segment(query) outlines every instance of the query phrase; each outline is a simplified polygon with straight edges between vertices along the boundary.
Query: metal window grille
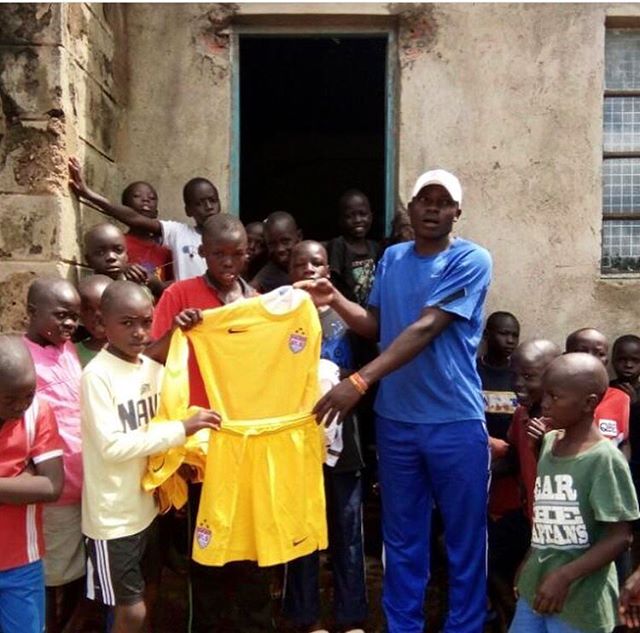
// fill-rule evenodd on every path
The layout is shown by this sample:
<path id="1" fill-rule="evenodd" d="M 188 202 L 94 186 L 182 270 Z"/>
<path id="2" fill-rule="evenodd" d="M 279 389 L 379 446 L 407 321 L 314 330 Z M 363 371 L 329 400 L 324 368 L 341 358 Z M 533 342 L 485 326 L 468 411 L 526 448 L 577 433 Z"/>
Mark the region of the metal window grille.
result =
<path id="1" fill-rule="evenodd" d="M 603 116 L 603 139 L 604 151 L 602 175 L 603 179 L 602 272 L 607 274 L 626 273 L 640 273 L 640 30 L 622 29 L 610 29 L 606 31 L 605 48 L 605 86 Z"/>

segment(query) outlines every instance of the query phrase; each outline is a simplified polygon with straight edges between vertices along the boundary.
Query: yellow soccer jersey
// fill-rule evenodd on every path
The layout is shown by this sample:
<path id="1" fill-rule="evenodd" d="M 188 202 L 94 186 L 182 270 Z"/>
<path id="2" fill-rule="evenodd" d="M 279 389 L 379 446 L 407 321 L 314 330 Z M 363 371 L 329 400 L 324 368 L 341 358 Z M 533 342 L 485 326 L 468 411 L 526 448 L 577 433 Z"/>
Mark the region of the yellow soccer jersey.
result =
<path id="1" fill-rule="evenodd" d="M 317 367 L 320 355 L 321 328 L 315 307 L 306 293 L 286 287 L 265 295 L 205 312 L 203 322 L 186 333 L 193 346 L 211 406 L 221 414 L 223 420 L 243 420 L 272 418 L 311 411 L 318 397 Z M 282 299 L 286 306 L 295 300 L 294 307 L 282 313 L 272 313 L 269 307 L 274 305 L 274 292 L 284 297 L 291 295 L 292 299 Z M 185 377 L 183 365 L 180 374 Z"/>
<path id="2" fill-rule="evenodd" d="M 203 488 L 194 542 L 194 559 L 203 564 L 220 565 L 233 560 L 257 560 L 262 565 L 278 564 L 326 546 L 326 527 L 322 478 L 323 436 L 310 413 L 318 397 L 318 367 L 321 339 L 321 329 L 316 309 L 306 293 L 286 287 L 264 295 L 205 312 L 202 323 L 185 333 L 178 331 L 173 334 L 161 395 L 158 419 L 182 419 L 188 414 L 189 388 L 186 361 L 188 350 L 187 338 L 191 341 L 212 409 L 222 414 L 223 431 L 210 433 L 207 445 L 203 446 L 203 436 L 190 438 L 186 445 L 151 459 L 143 486 L 148 490 L 161 485 L 159 497 L 161 505 L 184 503 L 185 488 L 174 473 L 182 462 L 200 465 L 207 454 Z"/>

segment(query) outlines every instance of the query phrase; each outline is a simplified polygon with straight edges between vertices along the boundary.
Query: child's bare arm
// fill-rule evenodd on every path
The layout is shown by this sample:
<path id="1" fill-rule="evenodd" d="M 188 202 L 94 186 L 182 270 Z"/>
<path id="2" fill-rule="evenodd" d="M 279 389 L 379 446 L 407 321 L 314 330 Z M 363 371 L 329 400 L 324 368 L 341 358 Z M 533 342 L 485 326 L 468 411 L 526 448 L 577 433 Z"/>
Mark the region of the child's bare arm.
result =
<path id="1" fill-rule="evenodd" d="M 543 437 L 547 431 L 547 422 L 542 418 L 530 418 L 526 426 L 526 432 L 529 445 L 534 454 L 538 457 Z"/>
<path id="2" fill-rule="evenodd" d="M 640 567 L 626 580 L 621 592 L 619 604 L 619 613 L 623 624 L 629 628 L 640 628 Z"/>
<path id="3" fill-rule="evenodd" d="M 608 524 L 605 536 L 578 558 L 552 571 L 545 576 L 537 588 L 533 604 L 533 610 L 541 614 L 561 613 L 571 584 L 577 580 L 591 574 L 616 559 L 630 544 L 632 539 L 630 525 L 627 521 Z"/>
<path id="4" fill-rule="evenodd" d="M 71 157 L 69 161 L 70 186 L 77 196 L 95 205 L 106 214 L 118 220 L 131 228 L 136 229 L 160 236 L 162 230 L 161 224 L 156 218 L 149 218 L 124 205 L 113 203 L 103 196 L 91 190 L 87 185 L 83 177 L 81 165 L 77 158 Z"/>
<path id="5" fill-rule="evenodd" d="M 162 364 L 166 363 L 172 335 L 177 326 L 184 331 L 190 329 L 202 321 L 202 310 L 193 308 L 188 308 L 178 313 L 174 318 L 173 326 L 169 329 L 159 338 L 148 346 L 145 351 L 145 355 Z"/>
<path id="6" fill-rule="evenodd" d="M 34 466 L 27 467 L 18 477 L 6 477 L 0 478 L 0 503 L 14 505 L 21 505 L 42 502 L 52 502 L 57 500 L 61 493 L 64 481 L 63 464 L 63 457 L 55 457 L 42 462 Z"/>

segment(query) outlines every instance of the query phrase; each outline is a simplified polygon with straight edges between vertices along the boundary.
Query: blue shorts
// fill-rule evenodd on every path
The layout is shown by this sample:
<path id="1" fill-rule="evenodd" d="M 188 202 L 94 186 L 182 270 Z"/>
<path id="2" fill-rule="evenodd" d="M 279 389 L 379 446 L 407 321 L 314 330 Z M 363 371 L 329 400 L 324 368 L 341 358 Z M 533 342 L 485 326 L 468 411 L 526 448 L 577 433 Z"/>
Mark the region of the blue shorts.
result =
<path id="1" fill-rule="evenodd" d="M 509 633 L 583 633 L 569 624 L 556 615 L 541 615 L 533 611 L 533 610 L 526 600 L 520 597 L 517 602 L 515 615 L 513 620 L 509 629 Z"/>
<path id="2" fill-rule="evenodd" d="M 45 590 L 44 569 L 42 560 L 9 570 L 0 571 L 0 633 L 13 633 L 17 631 L 21 633 L 43 633 L 45 625 Z"/>

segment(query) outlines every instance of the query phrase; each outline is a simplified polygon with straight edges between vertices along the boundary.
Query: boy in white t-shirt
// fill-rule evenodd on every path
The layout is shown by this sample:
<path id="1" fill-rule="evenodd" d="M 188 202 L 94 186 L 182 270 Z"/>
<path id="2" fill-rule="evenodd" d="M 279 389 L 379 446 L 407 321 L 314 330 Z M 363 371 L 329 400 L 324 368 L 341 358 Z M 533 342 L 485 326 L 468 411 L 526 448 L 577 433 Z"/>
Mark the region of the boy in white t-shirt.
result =
<path id="1" fill-rule="evenodd" d="M 115 608 L 114 633 L 143 631 L 146 614 L 144 598 L 145 582 L 143 571 L 147 546 L 154 536 L 157 507 L 153 495 L 143 491 L 139 481 L 146 470 L 147 456 L 184 443 L 185 437 L 205 428 L 219 428 L 220 418 L 214 411 L 201 410 L 189 419 L 147 427 L 157 408 L 163 366 L 141 354 L 149 341 L 153 309 L 151 299 L 139 285 L 125 281 L 115 281 L 105 289 L 101 302 L 101 312 L 108 343 L 87 366 L 82 375 L 81 392 L 84 478 L 82 494 L 82 529 L 85 536 L 89 558 L 87 566 L 87 596 Z"/>
<path id="2" fill-rule="evenodd" d="M 206 178 L 198 177 L 191 179 L 184 185 L 183 194 L 186 215 L 194 219 L 195 227 L 181 222 L 162 220 L 143 214 L 128 206 L 111 202 L 101 195 L 89 189 L 84 179 L 81 166 L 77 158 L 73 157 L 69 159 L 70 186 L 78 197 L 96 206 L 107 215 L 121 222 L 138 233 L 162 238 L 162 244 L 172 251 L 175 280 L 182 280 L 202 275 L 206 269 L 205 260 L 197 253 L 201 242 L 202 225 L 207 218 L 220 213 L 219 195 L 215 186 Z"/>

